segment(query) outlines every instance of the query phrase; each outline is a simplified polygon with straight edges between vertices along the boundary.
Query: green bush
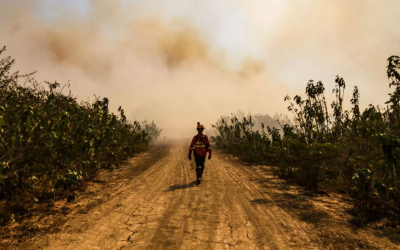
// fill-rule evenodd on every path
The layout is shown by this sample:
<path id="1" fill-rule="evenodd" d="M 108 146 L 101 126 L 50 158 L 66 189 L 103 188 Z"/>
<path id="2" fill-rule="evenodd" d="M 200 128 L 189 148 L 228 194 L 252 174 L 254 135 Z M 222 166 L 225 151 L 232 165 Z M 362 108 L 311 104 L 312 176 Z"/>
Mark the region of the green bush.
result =
<path id="1" fill-rule="evenodd" d="M 389 94 L 390 98 L 385 109 L 371 105 L 360 113 L 359 102 L 360 94 L 356 86 L 350 101 L 352 106 L 351 110 L 344 110 L 343 105 L 346 84 L 343 78 L 336 77 L 336 85 L 333 91 L 336 97 L 329 109 L 325 97 L 325 88 L 322 82 L 308 81 L 306 88 L 306 98 L 297 95 L 292 99 L 286 95 L 285 100 L 289 102 L 288 110 L 294 114 L 294 124 L 283 124 L 280 129 L 267 127 L 261 131 L 253 129 L 254 124 L 252 115 L 239 119 L 233 115 L 230 122 L 223 119 L 217 122 L 214 126 L 220 134 L 212 138 L 217 147 L 223 148 L 247 161 L 268 164 L 276 166 L 277 172 L 280 176 L 293 179 L 310 189 L 316 191 L 323 189 L 346 192 L 352 196 L 355 204 L 354 209 L 358 217 L 364 221 L 369 221 L 384 217 L 399 221 L 400 215 L 400 187 L 398 182 L 400 159 L 400 75 L 398 71 L 400 67 L 400 57 L 393 56 L 388 59 L 387 75 L 391 81 L 389 87 L 393 87 L 394 91 Z"/>
<path id="2" fill-rule="evenodd" d="M 113 169 L 135 154 L 146 150 L 152 141 L 158 137 L 161 130 L 153 123 L 149 124 L 136 122 L 129 124 L 122 108 L 118 108 L 119 116 L 109 112 L 109 100 L 105 98 L 96 100 L 92 103 L 88 102 L 78 103 L 73 96 L 61 94 L 60 84 L 46 82 L 47 90 L 32 79 L 31 75 L 21 75 L 10 71 L 15 61 L 8 57 L 0 60 L 0 200 L 10 200 L 17 194 L 22 195 L 36 202 L 66 191 L 71 194 L 68 200 L 73 200 L 75 192 L 83 182 L 94 178 L 99 168 Z M 5 47 L 0 52 L 5 52 Z"/>

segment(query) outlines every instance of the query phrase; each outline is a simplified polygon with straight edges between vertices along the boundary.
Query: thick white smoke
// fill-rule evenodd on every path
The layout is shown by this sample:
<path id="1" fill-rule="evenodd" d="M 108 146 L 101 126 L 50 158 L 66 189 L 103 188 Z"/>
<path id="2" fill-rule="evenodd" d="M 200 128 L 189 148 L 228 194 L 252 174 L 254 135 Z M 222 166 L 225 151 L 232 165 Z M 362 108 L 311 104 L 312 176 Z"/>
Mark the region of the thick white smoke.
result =
<path id="1" fill-rule="evenodd" d="M 343 76 L 349 85 L 348 98 L 353 85 L 358 85 L 361 93 L 361 104 L 365 107 L 368 103 L 383 104 L 389 90 L 385 77 L 386 57 L 400 52 L 400 33 L 396 26 L 400 18 L 400 2 L 390 1 L 266 1 L 218 1 L 210 2 L 176 0 L 174 4 L 152 0 L 135 2 L 98 0 L 71 2 L 40 0 L 11 1 L 0 0 L 0 45 L 8 46 L 8 54 L 17 59 L 17 68 L 23 72 L 38 71 L 36 79 L 50 81 L 57 80 L 63 84 L 70 81 L 73 93 L 81 99 L 93 98 L 93 94 L 110 99 L 113 110 L 122 105 L 131 120 L 153 120 L 162 128 L 166 137 L 185 137 L 194 133 L 197 120 L 204 123 L 207 128 L 221 116 L 241 109 L 267 113 L 285 112 L 287 104 L 282 101 L 284 96 L 304 93 L 305 83 L 310 79 L 323 80 L 329 90 L 333 88 L 335 74 Z"/>

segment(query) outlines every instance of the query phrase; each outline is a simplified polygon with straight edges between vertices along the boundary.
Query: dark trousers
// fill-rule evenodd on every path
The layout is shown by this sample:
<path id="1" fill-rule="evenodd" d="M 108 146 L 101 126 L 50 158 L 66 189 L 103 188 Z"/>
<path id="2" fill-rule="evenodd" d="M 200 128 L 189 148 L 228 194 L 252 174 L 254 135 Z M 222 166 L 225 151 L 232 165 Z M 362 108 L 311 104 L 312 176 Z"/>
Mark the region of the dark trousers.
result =
<path id="1" fill-rule="evenodd" d="M 196 164 L 196 168 L 197 178 L 202 178 L 203 170 L 204 172 L 205 164 L 204 166 L 206 156 L 199 156 L 198 154 L 194 153 L 195 162 Z"/>

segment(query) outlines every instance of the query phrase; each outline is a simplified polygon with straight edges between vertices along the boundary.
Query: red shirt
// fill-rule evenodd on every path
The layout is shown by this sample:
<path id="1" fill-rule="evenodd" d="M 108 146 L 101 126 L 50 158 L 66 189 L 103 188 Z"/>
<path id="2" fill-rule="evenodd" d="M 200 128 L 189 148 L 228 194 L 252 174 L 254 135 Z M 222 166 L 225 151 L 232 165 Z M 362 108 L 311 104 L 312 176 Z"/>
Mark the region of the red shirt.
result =
<path id="1" fill-rule="evenodd" d="M 206 156 L 208 151 L 209 153 L 210 157 L 211 156 L 212 150 L 211 144 L 210 143 L 208 137 L 203 134 L 199 135 L 197 135 L 193 137 L 192 141 L 189 148 L 189 155 L 191 155 L 193 149 L 199 156 Z M 207 149 L 206 145 L 207 143 L 208 149 L 207 151 Z"/>

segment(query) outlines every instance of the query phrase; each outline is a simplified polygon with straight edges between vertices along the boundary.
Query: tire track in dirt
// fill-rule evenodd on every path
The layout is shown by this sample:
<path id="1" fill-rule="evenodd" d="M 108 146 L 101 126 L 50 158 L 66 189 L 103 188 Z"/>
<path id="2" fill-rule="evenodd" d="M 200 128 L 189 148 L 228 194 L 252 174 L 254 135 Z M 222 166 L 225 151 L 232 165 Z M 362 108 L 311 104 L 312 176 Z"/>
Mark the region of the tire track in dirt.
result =
<path id="1" fill-rule="evenodd" d="M 194 165 L 189 163 L 186 158 L 187 152 L 187 145 L 180 148 L 176 162 L 175 173 L 170 186 L 164 192 L 171 196 L 170 202 L 167 207 L 164 217 L 158 228 L 146 249 L 191 249 L 201 247 L 200 249 L 214 249 L 211 245 L 216 242 L 212 242 L 213 230 L 215 222 L 219 223 L 218 217 L 210 211 L 217 206 L 218 201 L 212 198 L 210 192 L 211 187 L 210 183 L 197 187 L 194 182 L 195 176 Z M 204 175 L 207 176 L 206 172 Z"/>
<path id="2" fill-rule="evenodd" d="M 296 221 L 296 220 L 279 208 L 269 196 L 263 192 L 259 186 L 249 180 L 244 174 L 240 172 L 231 165 L 218 159 L 218 165 L 223 173 L 231 177 L 240 188 L 240 192 L 243 194 L 242 205 L 246 210 L 249 215 L 253 215 L 252 221 L 255 221 L 256 228 L 259 227 L 263 228 L 265 234 L 266 231 L 271 234 L 271 238 L 277 240 L 278 246 L 272 245 L 271 248 L 277 247 L 277 249 L 288 249 L 292 247 L 299 249 L 314 249 L 318 248 L 315 244 L 311 244 L 311 241 L 307 234 Z M 264 206 L 260 206 L 259 207 L 255 201 L 262 201 Z M 264 205 L 268 202 L 268 206 Z"/>
<path id="3" fill-rule="evenodd" d="M 311 245 L 308 237 L 298 237 L 298 233 L 299 229 L 288 226 L 294 223 L 292 217 L 288 220 L 284 220 L 284 214 L 276 208 L 276 207 L 271 201 L 270 206 L 266 207 L 257 206 L 253 201 L 258 200 L 264 200 L 268 197 L 260 192 L 252 186 L 250 182 L 241 174 L 240 174 L 228 164 L 218 159 L 215 165 L 219 169 L 221 174 L 225 176 L 224 180 L 230 180 L 232 183 L 226 185 L 236 187 L 236 192 L 230 192 L 228 194 L 234 193 L 234 197 L 230 197 L 239 201 L 239 204 L 245 212 L 246 220 L 247 237 L 253 239 L 257 243 L 257 247 L 261 249 L 289 249 L 293 247 L 296 249 L 312 249 L 316 247 L 312 243 Z M 304 231 L 301 235 L 305 235 Z"/>
<path id="4" fill-rule="evenodd" d="M 224 242 L 216 240 L 215 236 L 217 232 L 218 225 L 222 222 L 221 218 L 222 214 L 220 206 L 220 201 L 222 198 L 221 192 L 218 192 L 218 188 L 215 184 L 216 178 L 211 169 L 207 165 L 203 176 L 205 180 L 199 187 L 193 187 L 196 189 L 185 189 L 189 196 L 187 209 L 189 210 L 186 223 L 185 224 L 186 232 L 180 244 L 181 249 L 224 249 Z M 187 181 L 189 182 L 193 179 L 193 186 L 196 174 L 194 170 L 195 166 L 193 162 L 186 170 L 191 179 Z M 186 159 L 187 153 L 186 146 L 183 154 Z"/>
<path id="5" fill-rule="evenodd" d="M 174 245 L 174 241 L 166 234 L 173 231 L 173 235 L 178 239 L 183 233 L 180 223 L 181 223 L 180 218 L 182 215 L 179 211 L 186 198 L 186 194 L 182 192 L 182 189 L 176 189 L 176 192 L 172 193 L 168 191 L 168 187 L 178 179 L 179 180 L 183 178 L 185 174 L 183 173 L 184 167 L 181 163 L 180 158 L 179 148 L 174 148 L 171 158 L 168 165 L 163 167 L 166 169 L 163 180 L 155 180 L 159 183 L 159 187 L 153 190 L 158 190 L 154 193 L 151 193 L 145 201 L 144 199 L 142 204 L 162 202 L 163 204 L 163 210 L 159 209 L 157 213 L 149 211 L 147 216 L 154 217 L 154 221 L 151 221 L 146 224 L 152 223 L 150 227 L 146 226 L 136 234 L 132 239 L 133 243 L 126 249 L 155 249 L 158 244 L 160 244 L 172 247 Z"/>

